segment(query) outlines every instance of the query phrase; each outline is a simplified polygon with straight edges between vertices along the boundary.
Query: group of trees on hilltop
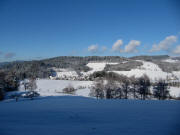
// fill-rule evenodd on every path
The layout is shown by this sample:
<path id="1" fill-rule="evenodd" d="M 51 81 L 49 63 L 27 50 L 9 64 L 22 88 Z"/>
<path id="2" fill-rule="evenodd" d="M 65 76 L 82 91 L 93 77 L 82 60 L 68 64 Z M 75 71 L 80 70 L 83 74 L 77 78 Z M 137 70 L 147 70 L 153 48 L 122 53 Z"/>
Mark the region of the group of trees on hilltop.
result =
<path id="1" fill-rule="evenodd" d="M 23 61 L 11 62 L 1 65 L 0 66 L 0 71 L 7 72 L 14 72 L 14 75 L 21 80 L 25 79 L 26 78 L 33 78 L 31 77 L 40 78 L 47 78 L 51 75 L 53 71 L 52 69 L 53 67 L 58 68 L 66 68 L 71 69 L 79 73 L 83 71 L 86 72 L 90 70 L 92 70 L 87 66 L 86 65 L 90 62 L 96 62 L 96 61 L 100 62 L 104 61 L 109 62 L 121 62 L 127 59 L 122 57 L 116 56 L 101 56 L 103 57 L 97 56 L 78 57 L 70 56 L 62 56 L 60 57 L 59 57 L 48 59 L 33 61 Z"/>
<path id="2" fill-rule="evenodd" d="M 97 99 L 126 99 L 130 98 L 139 99 L 143 99 L 141 100 L 156 98 L 160 100 L 163 100 L 168 98 L 169 96 L 169 92 L 166 81 L 160 80 L 157 83 L 151 84 L 150 79 L 145 75 L 141 77 L 137 78 L 133 77 L 128 77 L 121 75 L 116 74 L 111 72 L 107 73 L 105 71 L 105 75 L 100 77 L 97 77 L 93 87 L 92 87 L 90 95 L 93 96 L 97 97 Z M 153 86 L 153 91 L 150 90 L 150 87 Z"/>
<path id="3" fill-rule="evenodd" d="M 7 65 L 5 65 L 2 67 L 0 69 L 1 72 L 10 73 L 8 72 L 14 73 L 14 76 L 18 78 L 20 80 L 22 80 L 26 78 L 46 78 L 50 76 L 52 71 L 48 66 L 49 65 L 45 65 L 43 62 L 37 61 L 30 61 L 26 62 L 16 62 L 10 63 Z"/>
<path id="4" fill-rule="evenodd" d="M 16 76 L 16 72 L 12 71 L 4 72 L 5 71 L 0 71 L 0 100 L 3 100 L 6 92 L 13 91 L 14 91 L 18 90 L 20 81 L 22 79 L 18 78 L 17 74 Z M 36 89 L 37 85 L 36 87 L 36 78 L 31 77 L 30 79 L 29 77 L 29 81 L 28 83 L 24 83 L 26 84 L 25 87 L 25 88 L 29 90 L 33 90 Z"/>
<path id="5" fill-rule="evenodd" d="M 3 100 L 4 96 L 4 94 L 5 92 L 17 90 L 19 85 L 19 81 L 18 79 L 14 74 L 14 72 L 1 72 L 0 70 L 0 100 Z"/>
<path id="6" fill-rule="evenodd" d="M 126 58 L 117 56 L 90 56 L 84 57 L 66 56 L 63 56 L 59 57 L 47 59 L 35 61 L 22 61 L 12 62 L 1 65 L 0 66 L 0 71 L 3 72 L 13 72 L 15 77 L 21 80 L 25 79 L 26 78 L 47 78 L 52 75 L 53 71 L 53 67 L 58 68 L 66 68 L 71 69 L 79 74 L 83 71 L 84 72 L 90 71 L 91 69 L 87 66 L 86 65 L 90 62 L 115 62 L 120 64 L 111 65 L 107 64 L 105 68 L 105 71 L 123 71 L 130 70 L 134 68 L 136 68 L 142 65 L 142 62 L 138 61 L 135 60 L 138 59 L 147 60 L 150 58 L 154 63 L 159 65 L 162 69 L 164 71 L 168 72 L 175 71 L 179 71 L 180 69 L 180 64 L 178 63 L 171 63 L 160 61 L 161 59 L 162 61 L 161 57 L 164 59 L 164 56 L 159 56 L 154 57 L 146 56 L 130 58 Z"/>
<path id="7" fill-rule="evenodd" d="M 51 68 L 50 70 L 47 64 L 46 66 L 43 62 L 37 61 L 31 61 L 27 62 L 23 61 L 25 62 L 11 62 L 0 67 L 0 99 L 3 99 L 4 93 L 10 91 L 14 91 L 18 90 L 20 80 L 36 78 L 48 78 L 51 74 Z"/>

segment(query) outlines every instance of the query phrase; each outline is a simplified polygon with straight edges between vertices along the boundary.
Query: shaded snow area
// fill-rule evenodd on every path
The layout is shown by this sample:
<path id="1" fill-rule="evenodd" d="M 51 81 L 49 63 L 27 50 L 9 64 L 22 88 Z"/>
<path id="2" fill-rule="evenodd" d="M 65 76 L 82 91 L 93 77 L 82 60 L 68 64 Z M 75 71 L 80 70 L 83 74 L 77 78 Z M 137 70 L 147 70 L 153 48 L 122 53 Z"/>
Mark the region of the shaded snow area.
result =
<path id="1" fill-rule="evenodd" d="M 90 87 L 91 87 L 93 82 L 91 81 L 82 81 L 60 80 L 48 80 L 45 79 L 41 80 L 37 80 L 37 87 L 36 91 L 42 96 L 57 96 L 68 95 L 63 93 L 62 94 L 62 90 L 67 87 L 70 86 L 74 87 L 74 88 L 78 90 L 76 91 L 75 95 L 81 96 L 88 97 L 90 92 Z M 20 86 L 20 91 L 24 91 L 24 87 L 22 86 Z"/>
<path id="2" fill-rule="evenodd" d="M 166 78 L 168 74 L 165 71 L 164 73 L 160 67 L 159 69 L 159 66 L 151 62 L 140 61 L 144 64 L 136 69 L 132 69 L 129 71 L 112 71 L 116 73 L 125 75 L 129 77 L 133 76 L 138 77 L 144 76 L 142 75 L 145 74 L 152 80 L 161 79 L 166 79 Z"/>
<path id="3" fill-rule="evenodd" d="M 180 101 L 151 101 L 129 100 L 98 100 L 80 97 L 62 96 L 60 97 L 53 97 L 41 98 L 32 100 L 18 101 L 20 102 L 6 101 L 0 102 L 0 123 L 1 121 L 0 130 L 0 135 L 180 135 Z"/>

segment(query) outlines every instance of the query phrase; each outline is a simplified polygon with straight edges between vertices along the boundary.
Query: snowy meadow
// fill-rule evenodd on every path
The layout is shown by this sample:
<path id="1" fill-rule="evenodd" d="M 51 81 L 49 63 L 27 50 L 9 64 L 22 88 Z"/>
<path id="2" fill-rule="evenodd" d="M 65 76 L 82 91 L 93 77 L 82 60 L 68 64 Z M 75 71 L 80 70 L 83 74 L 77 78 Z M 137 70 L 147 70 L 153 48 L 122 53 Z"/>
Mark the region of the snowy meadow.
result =
<path id="1" fill-rule="evenodd" d="M 180 125 L 180 118 L 179 114 L 180 110 L 180 105 L 179 101 L 156 101 L 148 100 L 144 101 L 138 100 L 97 100 L 89 98 L 79 97 L 73 96 L 62 96 L 60 97 L 53 97 L 39 98 L 35 100 L 25 100 L 17 102 L 13 101 L 5 101 L 0 103 L 1 108 L 0 115 L 1 126 L 0 127 L 0 134 L 3 135 L 37 135 L 41 134 L 52 135 L 66 134 L 71 135 L 107 135 L 111 134 L 116 135 L 122 134 L 124 135 L 128 135 L 132 134 L 137 135 L 179 135 L 180 131 L 179 129 Z"/>

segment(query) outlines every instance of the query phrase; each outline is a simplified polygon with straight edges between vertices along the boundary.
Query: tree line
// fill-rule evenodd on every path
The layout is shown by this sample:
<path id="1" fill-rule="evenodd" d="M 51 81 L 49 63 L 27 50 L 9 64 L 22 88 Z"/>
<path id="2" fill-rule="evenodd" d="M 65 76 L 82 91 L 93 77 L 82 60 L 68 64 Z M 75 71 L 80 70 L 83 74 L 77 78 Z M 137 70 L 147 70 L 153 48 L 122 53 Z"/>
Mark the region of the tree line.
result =
<path id="1" fill-rule="evenodd" d="M 111 72 L 102 72 L 102 75 L 99 71 L 99 73 L 97 73 L 99 77 L 96 76 L 95 80 L 94 85 L 91 90 L 91 96 L 95 96 L 98 99 L 133 99 L 140 99 L 144 100 L 149 99 L 155 99 L 164 100 L 168 98 L 171 98 L 169 93 L 169 89 L 168 84 L 165 80 L 159 80 L 155 83 L 152 83 L 147 75 L 143 75 L 142 77 L 137 78 L 133 76 L 131 77 L 127 77 L 123 75 L 119 75 L 115 73 Z M 151 91 L 150 87 L 154 88 Z"/>

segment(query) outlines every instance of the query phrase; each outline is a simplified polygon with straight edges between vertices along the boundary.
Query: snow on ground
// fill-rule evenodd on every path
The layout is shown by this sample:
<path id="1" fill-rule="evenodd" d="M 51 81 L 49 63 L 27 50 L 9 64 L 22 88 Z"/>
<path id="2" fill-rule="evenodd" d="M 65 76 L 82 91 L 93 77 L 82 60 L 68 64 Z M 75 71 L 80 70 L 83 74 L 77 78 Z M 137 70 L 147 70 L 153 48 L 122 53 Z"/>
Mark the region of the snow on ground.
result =
<path id="1" fill-rule="evenodd" d="M 78 76 L 77 72 L 70 69 L 54 68 L 54 69 L 56 73 L 56 74 L 53 78 L 52 76 L 49 78 L 54 79 L 58 77 L 59 78 L 69 78 L 74 79 L 72 78 L 77 78 Z M 104 69 L 107 63 L 108 64 L 119 64 L 117 63 L 101 62 L 91 62 L 86 65 L 90 68 L 91 68 L 91 70 L 87 72 L 80 72 L 85 76 L 87 76 L 97 71 L 101 71 L 104 70 Z"/>
<path id="2" fill-rule="evenodd" d="M 74 88 L 78 90 L 76 91 L 75 95 L 87 97 L 88 96 L 90 91 L 90 87 L 91 87 L 93 82 L 91 81 L 79 81 L 63 80 L 53 80 L 43 79 L 39 79 L 41 80 L 37 80 L 37 87 L 36 91 L 42 96 L 53 96 L 68 95 L 63 93 L 62 94 L 62 90 L 70 85 L 74 87 Z M 24 91 L 24 88 L 21 84 L 20 89 L 20 91 Z M 82 87 L 80 90 L 79 87 Z"/>
<path id="3" fill-rule="evenodd" d="M 173 71 L 172 73 L 168 73 L 163 71 L 162 70 L 158 65 L 151 62 L 144 61 L 140 61 L 143 63 L 143 65 L 135 69 L 131 69 L 130 71 L 112 71 L 116 73 L 125 75 L 129 77 L 133 76 L 138 77 L 140 77 L 144 75 L 145 74 L 150 77 L 151 80 L 154 81 L 160 79 L 166 79 L 167 77 L 167 76 L 171 78 L 174 75 L 180 79 L 180 71 Z M 89 75 L 97 71 L 101 71 L 105 69 L 106 64 L 119 64 L 117 63 L 99 62 L 95 62 L 93 63 L 91 62 L 86 65 L 90 68 L 91 68 L 91 70 L 87 72 L 81 72 L 84 77 Z M 73 79 L 78 78 L 78 74 L 74 71 L 68 70 L 70 69 L 56 69 L 56 77 L 62 78 L 66 78 Z M 176 60 L 169 59 L 165 60 L 168 61 L 175 62 Z M 61 72 L 58 71 L 61 70 Z M 124 63 L 126 62 L 125 60 Z M 137 60 L 139 61 L 141 60 Z M 52 78 L 53 80 L 53 77 Z"/>
<path id="4" fill-rule="evenodd" d="M 59 77 L 61 78 L 66 77 L 78 77 L 78 74 L 74 71 L 64 71 L 62 72 L 56 72 L 58 78 Z"/>
<path id="5" fill-rule="evenodd" d="M 179 78 L 180 81 L 180 71 L 173 71 L 172 73 L 178 78 Z"/>
<path id="6" fill-rule="evenodd" d="M 79 89 L 76 91 L 76 95 L 86 97 L 90 97 L 89 93 L 90 95 L 90 88 L 85 88 L 83 89 Z"/>
<path id="7" fill-rule="evenodd" d="M 54 76 L 56 77 L 51 77 L 52 79 L 57 77 L 60 78 L 64 78 L 67 77 L 65 78 L 74 77 L 78 77 L 78 74 L 74 71 L 73 71 L 70 69 L 57 68 L 53 68 L 55 72 L 56 72 Z"/>
<path id="8" fill-rule="evenodd" d="M 177 87 L 170 87 L 170 91 L 169 89 L 170 93 L 170 95 L 174 97 L 180 97 L 180 86 L 179 88 Z"/>
<path id="9" fill-rule="evenodd" d="M 101 71 L 104 70 L 104 69 L 107 63 L 108 64 L 112 64 L 110 65 L 119 64 L 117 63 L 113 63 L 105 62 L 101 62 L 97 63 L 99 62 L 93 63 L 91 62 L 87 64 L 88 67 L 92 69 L 93 70 L 91 70 L 87 72 L 82 72 L 84 76 L 85 75 L 89 75 L 97 71 Z"/>
<path id="10" fill-rule="evenodd" d="M 27 100 L 15 102 L 13 101 L 4 101 L 0 102 L 0 119 L 1 123 L 0 128 L 0 135 L 179 135 L 180 131 L 179 126 L 180 128 L 180 114 L 180 101 L 160 101 L 156 100 L 152 101 L 128 100 L 97 100 L 88 98 L 78 97 L 64 96 L 59 97 L 54 97 L 40 98 L 32 100 Z"/>
<path id="11" fill-rule="evenodd" d="M 151 62 L 142 61 L 140 62 L 143 62 L 143 65 L 136 69 L 132 69 L 129 71 L 112 71 L 116 73 L 125 75 L 129 77 L 133 76 L 138 77 L 144 76 L 142 75 L 145 74 L 152 80 L 161 79 L 166 79 L 167 75 L 167 73 L 162 71 L 161 67 L 160 69 L 159 66 Z"/>
<path id="12" fill-rule="evenodd" d="M 173 63 L 180 62 L 178 60 L 168 59 L 162 61 L 166 62 Z"/>
<path id="13" fill-rule="evenodd" d="M 91 87 L 93 86 L 93 81 L 80 81 L 62 80 L 55 80 L 43 79 L 39 79 L 41 80 L 37 80 L 37 87 L 36 91 L 42 96 L 63 96 L 68 94 L 62 93 L 62 90 L 70 85 L 77 89 L 74 95 L 74 96 L 78 96 L 89 97 Z M 176 97 L 180 97 L 180 88 L 176 87 L 170 87 L 170 95 Z M 24 86 L 22 85 L 20 85 L 19 90 L 20 92 L 24 92 Z M 17 92 L 11 92 L 13 93 L 9 93 L 8 95 L 10 95 Z"/>

